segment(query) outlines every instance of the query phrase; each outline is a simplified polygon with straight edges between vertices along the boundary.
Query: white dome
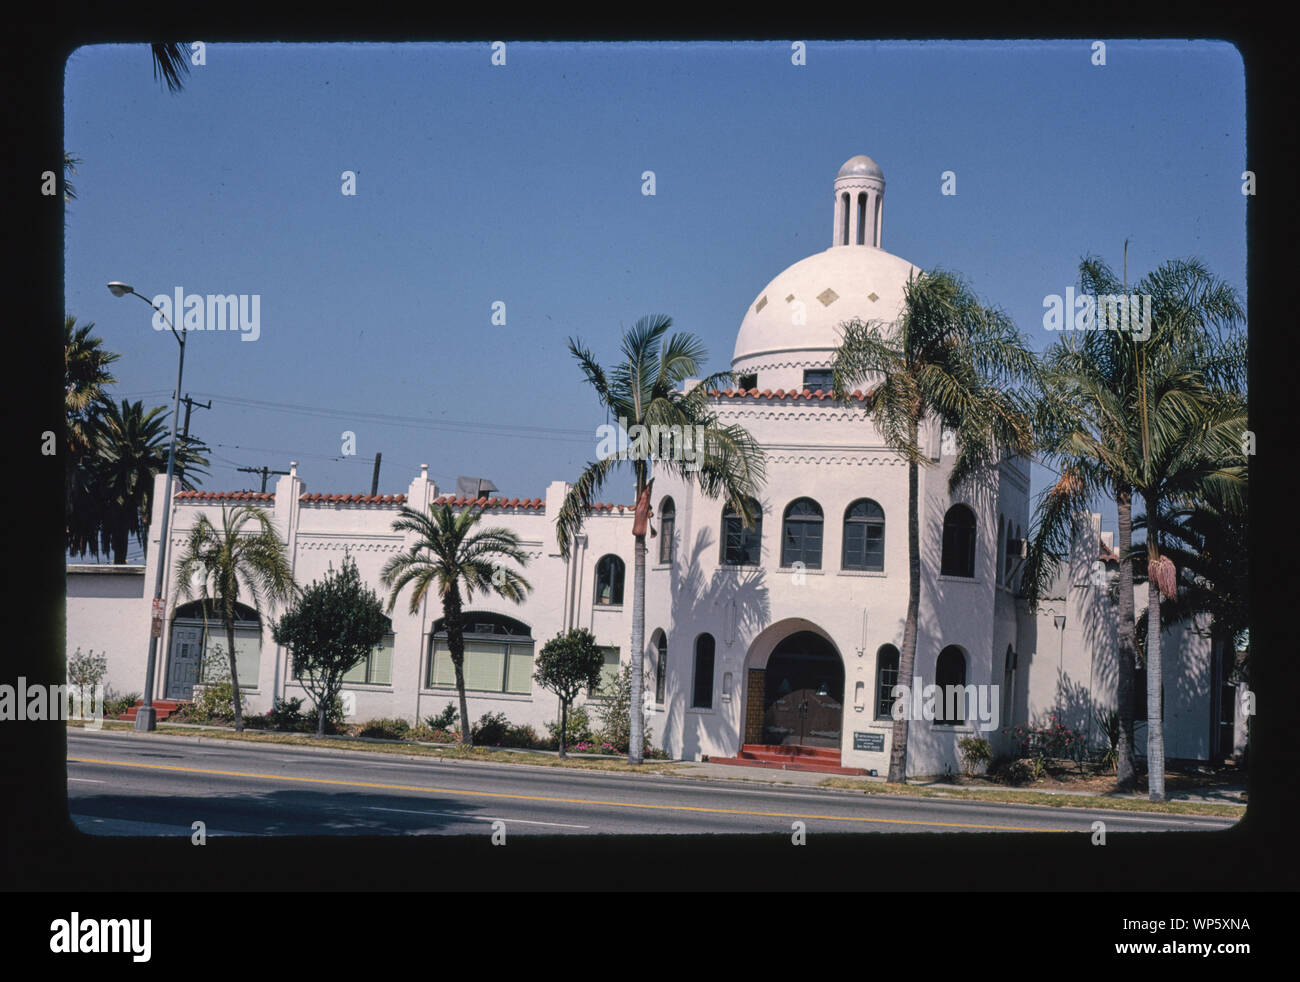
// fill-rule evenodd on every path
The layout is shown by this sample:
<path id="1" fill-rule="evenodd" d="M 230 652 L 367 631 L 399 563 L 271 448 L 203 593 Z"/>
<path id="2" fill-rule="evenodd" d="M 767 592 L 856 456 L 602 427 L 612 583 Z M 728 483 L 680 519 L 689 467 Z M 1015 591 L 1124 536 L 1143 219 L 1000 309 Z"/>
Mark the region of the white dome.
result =
<path id="1" fill-rule="evenodd" d="M 920 268 L 881 249 L 865 246 L 837 246 L 799 261 L 775 277 L 752 301 L 741 324 L 732 360 L 733 372 L 752 372 L 781 365 L 828 366 L 841 341 L 840 324 L 851 319 L 895 321 L 902 310 L 905 283 Z M 765 388 L 769 385 L 761 378 L 760 385 Z"/>
<path id="2" fill-rule="evenodd" d="M 849 177 L 873 177 L 883 179 L 883 172 L 877 163 L 866 155 L 858 155 L 851 158 L 842 165 L 836 177 L 842 178 Z"/>

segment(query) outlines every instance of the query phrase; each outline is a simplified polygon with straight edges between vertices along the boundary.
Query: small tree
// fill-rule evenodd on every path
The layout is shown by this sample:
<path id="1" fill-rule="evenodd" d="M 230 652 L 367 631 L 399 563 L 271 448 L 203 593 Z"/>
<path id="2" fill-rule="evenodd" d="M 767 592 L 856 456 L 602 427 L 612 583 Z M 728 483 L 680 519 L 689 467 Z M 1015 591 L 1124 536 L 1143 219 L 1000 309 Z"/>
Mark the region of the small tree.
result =
<path id="1" fill-rule="evenodd" d="M 317 735 L 323 735 L 327 712 L 340 692 L 344 676 L 375 648 L 389 630 L 389 621 L 374 590 L 362 583 L 355 561 L 345 553 L 341 571 L 335 571 L 331 565 L 323 581 L 314 581 L 272 628 L 273 640 L 291 650 L 294 673 L 310 695 L 317 709 Z"/>
<path id="2" fill-rule="evenodd" d="M 561 704 L 561 725 L 559 733 L 559 757 L 566 757 L 566 740 L 569 706 L 582 691 L 598 684 L 603 664 L 603 656 L 595 641 L 594 635 L 588 629 L 572 629 L 565 635 L 559 635 L 545 644 L 538 655 L 534 678 L 539 684 L 559 697 Z"/>
<path id="3" fill-rule="evenodd" d="M 602 723 L 601 737 L 620 750 L 630 748 L 634 733 L 638 732 L 633 723 L 632 682 L 632 666 L 625 663 L 619 673 L 611 677 L 602 688 L 600 694 L 602 701 L 595 710 Z M 636 707 L 641 725 L 639 731 L 643 741 L 642 753 L 652 741 L 652 734 L 645 722 L 644 704 L 638 703 Z"/>

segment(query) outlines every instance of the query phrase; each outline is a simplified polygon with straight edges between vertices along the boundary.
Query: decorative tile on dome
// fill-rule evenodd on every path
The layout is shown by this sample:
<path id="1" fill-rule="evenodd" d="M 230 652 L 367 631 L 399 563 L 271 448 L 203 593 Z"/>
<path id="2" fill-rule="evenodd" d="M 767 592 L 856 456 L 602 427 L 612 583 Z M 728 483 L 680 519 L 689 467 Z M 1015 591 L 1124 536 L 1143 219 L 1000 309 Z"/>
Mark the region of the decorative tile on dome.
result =
<path id="1" fill-rule="evenodd" d="M 756 313 L 760 312 L 766 305 L 768 301 L 765 294 L 757 303 L 754 308 Z"/>
<path id="2" fill-rule="evenodd" d="M 828 306 L 838 299 L 839 295 L 831 288 L 828 288 L 816 297 L 824 306 Z"/>
<path id="3" fill-rule="evenodd" d="M 877 301 L 879 298 L 876 293 L 873 292 L 868 295 L 868 299 L 873 302 Z"/>

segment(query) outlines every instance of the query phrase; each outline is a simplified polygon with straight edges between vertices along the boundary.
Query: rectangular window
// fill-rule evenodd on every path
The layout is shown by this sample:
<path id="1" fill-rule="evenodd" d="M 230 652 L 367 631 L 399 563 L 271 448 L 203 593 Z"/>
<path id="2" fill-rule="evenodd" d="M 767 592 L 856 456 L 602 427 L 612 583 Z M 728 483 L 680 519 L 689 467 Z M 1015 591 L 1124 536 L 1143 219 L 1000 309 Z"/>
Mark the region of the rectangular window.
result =
<path id="1" fill-rule="evenodd" d="M 595 688 L 589 690 L 588 695 L 591 699 L 604 699 L 603 693 L 607 691 L 611 682 L 617 679 L 619 672 L 619 647 L 600 647 L 604 659 L 599 682 Z"/>
<path id="2" fill-rule="evenodd" d="M 814 370 L 805 370 L 803 374 L 803 388 L 812 391 L 822 390 L 826 393 L 832 390 L 833 374 L 831 370 L 816 369 Z"/>
<path id="3" fill-rule="evenodd" d="M 241 689 L 256 689 L 259 683 L 261 640 L 261 631 L 259 627 L 246 628 L 236 626 L 235 631 L 235 667 Z M 204 648 L 204 682 L 212 682 L 215 676 L 213 660 L 218 651 L 223 655 L 228 655 L 228 642 L 224 628 L 210 624 L 206 633 Z"/>
<path id="4" fill-rule="evenodd" d="M 343 676 L 343 683 L 364 684 L 391 684 L 392 665 L 394 646 L 394 636 L 388 634 L 370 654 L 356 665 Z M 301 675 L 295 671 L 295 677 L 300 679 Z"/>
<path id="5" fill-rule="evenodd" d="M 533 645 L 466 639 L 463 668 L 466 691 L 530 694 L 533 668 Z M 431 688 L 455 688 L 455 668 L 444 638 L 435 641 L 429 684 Z"/>
<path id="6" fill-rule="evenodd" d="M 792 567 L 795 562 L 802 562 L 807 569 L 821 569 L 822 525 L 820 521 L 814 522 L 788 520 L 784 526 L 782 567 Z"/>
<path id="7" fill-rule="evenodd" d="M 665 646 L 657 650 L 656 659 L 656 673 L 655 696 L 656 704 L 663 704 L 665 699 L 666 669 L 667 651 Z"/>

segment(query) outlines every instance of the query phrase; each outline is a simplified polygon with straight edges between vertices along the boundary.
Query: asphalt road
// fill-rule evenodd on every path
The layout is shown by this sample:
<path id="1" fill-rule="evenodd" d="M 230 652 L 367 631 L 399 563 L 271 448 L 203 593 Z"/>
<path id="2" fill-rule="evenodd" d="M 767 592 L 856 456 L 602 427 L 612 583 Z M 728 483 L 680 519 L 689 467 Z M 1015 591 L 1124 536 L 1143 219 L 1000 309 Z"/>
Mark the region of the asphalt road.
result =
<path id="1" fill-rule="evenodd" d="M 794 821 L 804 822 L 809 837 L 819 832 L 1044 832 L 1090 834 L 1092 821 L 1104 820 L 1107 832 L 1208 831 L 1231 828 L 1233 819 L 1008 804 L 753 785 L 747 783 L 458 761 L 447 761 L 258 744 L 232 746 L 130 734 L 68 730 L 68 807 L 78 827 L 89 834 L 191 836 L 194 822 L 203 821 L 207 835 L 492 835 L 494 822 L 504 822 L 507 835 L 737 833 L 790 835 Z"/>

